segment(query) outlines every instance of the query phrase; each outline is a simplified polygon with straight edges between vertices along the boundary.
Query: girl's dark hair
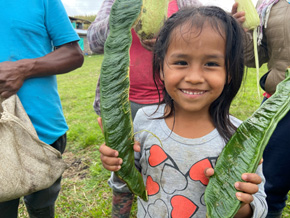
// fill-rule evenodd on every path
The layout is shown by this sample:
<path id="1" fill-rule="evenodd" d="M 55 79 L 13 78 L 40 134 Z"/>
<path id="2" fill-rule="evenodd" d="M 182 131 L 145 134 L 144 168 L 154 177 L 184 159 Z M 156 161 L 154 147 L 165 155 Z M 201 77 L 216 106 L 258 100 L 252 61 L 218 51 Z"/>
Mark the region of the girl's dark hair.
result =
<path id="1" fill-rule="evenodd" d="M 236 127 L 230 122 L 229 113 L 230 105 L 237 93 L 241 85 L 243 79 L 244 73 L 243 34 L 243 30 L 240 24 L 234 18 L 219 7 L 211 6 L 204 6 L 206 7 L 190 8 L 185 8 L 172 15 L 165 23 L 160 32 L 156 40 L 153 56 L 153 77 L 156 85 L 164 82 L 160 78 L 160 72 L 163 72 L 164 62 L 165 56 L 171 40 L 171 35 L 174 29 L 180 27 L 184 24 L 189 24 L 193 27 L 202 30 L 205 23 L 209 24 L 215 30 L 225 39 L 226 46 L 225 50 L 226 82 L 222 93 L 211 105 L 209 111 L 215 126 L 221 136 L 227 142 L 235 131 Z M 169 113 L 165 114 L 162 118 L 167 118 L 175 113 L 173 101 L 164 88 L 163 89 L 163 99 L 160 103 L 165 103 L 170 110 Z"/>

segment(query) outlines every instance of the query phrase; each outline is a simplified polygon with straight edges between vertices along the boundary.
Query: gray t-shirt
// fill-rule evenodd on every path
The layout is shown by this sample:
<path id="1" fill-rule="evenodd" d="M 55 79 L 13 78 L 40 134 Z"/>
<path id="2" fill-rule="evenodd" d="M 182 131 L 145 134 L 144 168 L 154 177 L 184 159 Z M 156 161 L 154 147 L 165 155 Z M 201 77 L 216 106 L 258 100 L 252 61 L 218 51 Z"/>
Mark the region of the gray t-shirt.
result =
<path id="1" fill-rule="evenodd" d="M 204 174 L 204 170 L 209 167 L 214 167 L 218 156 L 225 145 L 224 141 L 221 137 L 216 129 L 201 138 L 190 139 L 181 137 L 170 130 L 166 124 L 164 119 L 154 119 L 162 116 L 164 111 L 164 105 L 161 105 L 155 114 L 156 106 L 144 107 L 138 111 L 134 121 L 135 139 L 141 143 L 141 153 L 135 153 L 135 164 L 142 174 L 148 193 L 149 199 L 147 203 L 138 197 L 138 218 L 149 218 L 170 217 L 174 218 L 187 217 L 191 217 L 206 218 L 206 208 L 204 200 L 204 194 L 208 179 Z M 254 200 L 251 204 L 254 210 L 254 217 L 260 218 L 265 216 L 267 212 L 264 189 L 263 190 L 264 183 L 259 185 L 259 192 L 254 195 Z M 113 175 L 109 181 L 110 186 L 116 191 L 127 192 L 128 190 Z M 237 126 L 240 125 L 241 121 L 231 116 L 232 123 Z M 264 181 L 261 164 L 257 171 Z"/>

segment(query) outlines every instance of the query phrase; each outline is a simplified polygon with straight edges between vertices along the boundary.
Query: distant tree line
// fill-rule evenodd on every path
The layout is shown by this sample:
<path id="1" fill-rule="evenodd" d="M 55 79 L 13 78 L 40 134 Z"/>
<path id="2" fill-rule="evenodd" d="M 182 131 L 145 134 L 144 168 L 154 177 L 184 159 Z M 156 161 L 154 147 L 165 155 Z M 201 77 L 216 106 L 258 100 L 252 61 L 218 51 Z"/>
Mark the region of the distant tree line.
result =
<path id="1" fill-rule="evenodd" d="M 87 20 L 93 22 L 95 19 L 96 15 L 76 15 L 78 16 L 73 16 L 73 17 Z"/>

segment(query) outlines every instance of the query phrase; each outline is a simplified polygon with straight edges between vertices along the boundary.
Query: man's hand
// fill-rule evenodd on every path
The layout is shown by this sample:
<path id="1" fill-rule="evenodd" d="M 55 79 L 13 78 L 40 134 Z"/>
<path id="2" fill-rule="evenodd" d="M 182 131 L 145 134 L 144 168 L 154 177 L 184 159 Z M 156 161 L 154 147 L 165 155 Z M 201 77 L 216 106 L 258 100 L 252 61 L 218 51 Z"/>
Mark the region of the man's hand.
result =
<path id="1" fill-rule="evenodd" d="M 26 78 L 27 73 L 32 67 L 32 62 L 28 59 L 24 59 L 22 60 L 16 61 L 14 62 L 8 61 L 0 63 L 0 93 L 1 97 L 7 98 L 17 93 L 20 88 L 22 87 L 23 83 Z"/>

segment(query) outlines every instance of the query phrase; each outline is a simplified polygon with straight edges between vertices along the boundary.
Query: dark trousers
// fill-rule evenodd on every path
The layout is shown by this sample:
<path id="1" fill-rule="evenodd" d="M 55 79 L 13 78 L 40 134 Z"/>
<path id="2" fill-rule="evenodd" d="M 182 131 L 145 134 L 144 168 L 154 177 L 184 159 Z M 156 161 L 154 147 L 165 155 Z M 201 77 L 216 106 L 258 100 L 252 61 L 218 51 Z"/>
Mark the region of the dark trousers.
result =
<path id="1" fill-rule="evenodd" d="M 59 178 L 52 186 L 46 189 L 36 192 L 24 197 L 24 201 L 25 203 L 31 218 L 54 218 L 54 205 L 60 191 L 61 185 L 61 178 Z M 18 213 L 19 199 L 15 199 L 10 201 L 0 203 L 0 218 L 17 218 Z M 63 153 L 65 149 L 66 145 L 66 134 L 57 139 L 51 146 Z"/>
<path id="2" fill-rule="evenodd" d="M 287 196 L 290 189 L 290 176 L 289 172 L 290 162 L 290 123 L 290 111 L 284 118 L 279 122 L 267 145 L 263 155 L 264 160 L 263 165 L 263 172 L 266 179 L 265 187 L 265 191 L 267 195 L 266 199 L 268 206 L 268 218 L 276 218 L 281 217 L 282 211 L 286 204 Z"/>

